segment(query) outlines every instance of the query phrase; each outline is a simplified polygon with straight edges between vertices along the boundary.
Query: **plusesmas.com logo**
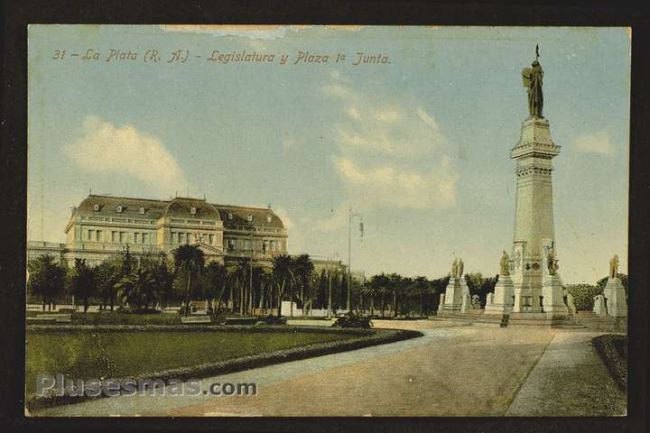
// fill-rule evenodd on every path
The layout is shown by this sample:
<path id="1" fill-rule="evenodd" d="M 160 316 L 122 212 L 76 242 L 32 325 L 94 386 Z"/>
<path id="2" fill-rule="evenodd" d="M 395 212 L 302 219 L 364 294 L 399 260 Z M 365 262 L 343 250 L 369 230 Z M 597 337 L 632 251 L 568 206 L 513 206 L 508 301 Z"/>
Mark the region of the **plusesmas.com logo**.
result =
<path id="1" fill-rule="evenodd" d="M 96 397 L 105 396 L 109 397 L 124 396 L 198 396 L 206 395 L 219 396 L 257 396 L 257 383 L 245 383 L 215 382 L 204 385 L 201 380 L 157 379 L 74 379 L 67 378 L 62 374 L 55 375 L 39 375 L 36 380 L 36 395 L 40 397 Z"/>

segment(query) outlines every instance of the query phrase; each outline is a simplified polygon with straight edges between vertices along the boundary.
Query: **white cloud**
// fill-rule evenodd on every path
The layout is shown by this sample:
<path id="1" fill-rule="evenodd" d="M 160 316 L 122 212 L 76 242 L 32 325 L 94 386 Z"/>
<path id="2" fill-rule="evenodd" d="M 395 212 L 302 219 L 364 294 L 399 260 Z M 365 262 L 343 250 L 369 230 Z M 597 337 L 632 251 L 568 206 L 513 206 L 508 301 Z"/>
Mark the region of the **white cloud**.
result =
<path id="1" fill-rule="evenodd" d="M 614 153 L 614 149 L 609 137 L 609 133 L 605 131 L 599 131 L 599 132 L 583 134 L 574 138 L 573 143 L 575 147 L 579 152 L 588 153 L 592 153 L 604 155 L 610 155 Z"/>
<path id="2" fill-rule="evenodd" d="M 179 189 L 183 190 L 189 185 L 183 172 L 176 161 L 159 139 L 153 136 L 139 131 L 132 125 L 116 126 L 95 116 L 87 116 L 82 125 L 80 138 L 64 147 L 65 154 L 81 169 L 89 172 L 98 173 L 128 175 L 143 182 L 157 192 L 167 194 Z"/>
<path id="3" fill-rule="evenodd" d="M 423 107 L 413 107 L 409 104 L 378 100 L 361 94 L 345 83 L 346 78 L 338 73 L 331 74 L 334 82 L 324 85 L 321 89 L 322 93 L 339 101 L 342 105 L 343 112 L 346 116 L 333 127 L 338 136 L 338 144 L 343 148 L 359 148 L 368 151 L 378 151 L 385 154 L 398 157 L 414 157 L 430 154 L 438 148 L 446 144 L 446 140 L 435 120 Z"/>
<path id="4" fill-rule="evenodd" d="M 283 208 L 274 208 L 273 211 L 282 221 L 289 235 L 289 240 L 288 249 L 291 254 L 295 254 L 304 252 L 305 243 L 303 233 L 298 229 L 298 225 L 294 221 L 287 210 Z"/>
<path id="5" fill-rule="evenodd" d="M 455 205 L 455 186 L 457 177 L 451 169 L 448 158 L 443 158 L 437 166 L 428 171 L 419 171 L 409 167 L 391 164 L 383 164 L 364 167 L 345 157 L 341 157 L 336 160 L 336 166 L 341 176 L 346 183 L 351 194 L 361 206 L 371 203 L 377 206 L 390 206 L 400 208 L 418 209 L 437 208 L 447 208 Z"/>
<path id="6" fill-rule="evenodd" d="M 338 151 L 333 157 L 334 167 L 343 183 L 346 196 L 329 218 L 317 222 L 317 226 L 324 231 L 336 230 L 346 223 L 346 210 L 352 202 L 357 210 L 380 208 L 418 209 L 448 208 L 455 205 L 456 184 L 458 176 L 447 154 L 448 147 L 447 140 L 435 119 L 425 108 L 409 100 L 388 99 L 376 94 L 362 93 L 347 83 L 346 78 L 338 72 L 330 74 L 331 81 L 320 88 L 323 94 L 341 104 L 341 119 L 333 125 Z"/>

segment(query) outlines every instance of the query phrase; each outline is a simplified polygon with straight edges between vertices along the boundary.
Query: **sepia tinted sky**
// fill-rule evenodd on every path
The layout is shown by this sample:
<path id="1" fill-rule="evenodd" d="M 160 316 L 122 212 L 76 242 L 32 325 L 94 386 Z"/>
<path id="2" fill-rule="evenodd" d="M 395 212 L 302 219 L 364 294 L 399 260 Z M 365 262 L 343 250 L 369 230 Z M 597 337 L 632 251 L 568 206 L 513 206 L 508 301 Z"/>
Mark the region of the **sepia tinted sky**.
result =
<path id="1" fill-rule="evenodd" d="M 213 203 L 272 206 L 289 227 L 289 252 L 338 257 L 347 262 L 348 208 L 361 214 L 366 229 L 362 240 L 353 229 L 352 268 L 368 273 L 390 272 L 439 278 L 448 272 L 454 254 L 463 258 L 466 271 L 496 275 L 502 249 L 510 250 L 514 224 L 515 164 L 508 153 L 518 140 L 522 121 L 527 117 L 526 92 L 522 85 L 521 69 L 530 65 L 538 43 L 544 74 L 545 117 L 550 121 L 552 137 L 563 150 L 554 161 L 555 233 L 561 276 L 566 283 L 594 281 L 607 273 L 609 257 L 618 252 L 624 273 L 627 268 L 628 142 L 631 34 L 621 28 L 319 27 L 29 26 L 28 239 L 62 242 L 71 207 L 92 193 L 167 199 L 175 195 L 204 197 Z M 273 63 L 208 61 L 214 51 L 224 54 L 276 54 Z M 328 63 L 295 63 L 299 52 L 328 57 Z M 360 52 L 385 59 L 386 63 L 354 65 Z M 107 60 L 111 49 L 137 53 L 134 60 Z M 144 62 L 143 55 L 154 48 L 160 55 L 159 62 Z M 90 50 L 100 54 L 98 60 L 80 58 Z M 287 64 L 280 64 L 281 54 L 288 54 Z M 345 61 L 335 62 L 338 53 L 346 55 Z M 168 63 L 177 49 L 181 57 Z"/>

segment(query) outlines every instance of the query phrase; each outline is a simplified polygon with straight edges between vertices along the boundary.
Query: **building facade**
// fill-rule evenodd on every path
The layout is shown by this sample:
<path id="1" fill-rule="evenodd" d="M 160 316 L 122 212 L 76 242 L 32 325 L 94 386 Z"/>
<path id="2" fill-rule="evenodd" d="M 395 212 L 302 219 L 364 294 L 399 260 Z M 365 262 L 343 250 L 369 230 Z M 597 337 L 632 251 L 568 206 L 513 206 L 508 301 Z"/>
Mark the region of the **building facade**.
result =
<path id="1" fill-rule="evenodd" d="M 251 258 L 263 266 L 270 266 L 274 256 L 287 253 L 288 234 L 283 222 L 270 207 L 264 208 L 211 204 L 204 199 L 177 197 L 167 201 L 91 194 L 73 209 L 69 222 L 65 228 L 66 242 L 62 244 L 34 241 L 28 243 L 28 260 L 48 253 L 71 266 L 77 258 L 86 260 L 89 265 L 96 265 L 110 257 L 121 253 L 127 246 L 134 256 L 163 252 L 171 256 L 173 250 L 184 244 L 197 245 L 204 252 L 206 261 L 214 261 L 228 265 L 244 258 Z"/>

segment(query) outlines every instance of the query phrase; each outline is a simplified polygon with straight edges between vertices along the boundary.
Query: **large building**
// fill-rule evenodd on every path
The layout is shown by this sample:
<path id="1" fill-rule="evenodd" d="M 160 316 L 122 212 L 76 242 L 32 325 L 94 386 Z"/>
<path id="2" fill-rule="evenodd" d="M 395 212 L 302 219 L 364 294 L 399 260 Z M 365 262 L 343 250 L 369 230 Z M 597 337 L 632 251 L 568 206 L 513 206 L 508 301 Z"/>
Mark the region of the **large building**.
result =
<path id="1" fill-rule="evenodd" d="M 266 208 L 211 204 L 204 199 L 177 197 L 167 201 L 91 194 L 73 209 L 69 222 L 65 228 L 66 240 L 64 244 L 34 241 L 28 242 L 28 260 L 47 253 L 56 257 L 61 261 L 72 264 L 76 258 L 85 259 L 89 265 L 95 265 L 110 257 L 120 253 L 128 246 L 131 253 L 137 255 L 162 252 L 169 253 L 181 245 L 186 244 L 198 245 L 203 251 L 207 261 L 215 261 L 226 264 L 232 263 L 241 258 L 251 258 L 262 265 L 270 265 L 274 256 L 287 253 L 287 231 L 282 221 L 270 207 Z"/>

